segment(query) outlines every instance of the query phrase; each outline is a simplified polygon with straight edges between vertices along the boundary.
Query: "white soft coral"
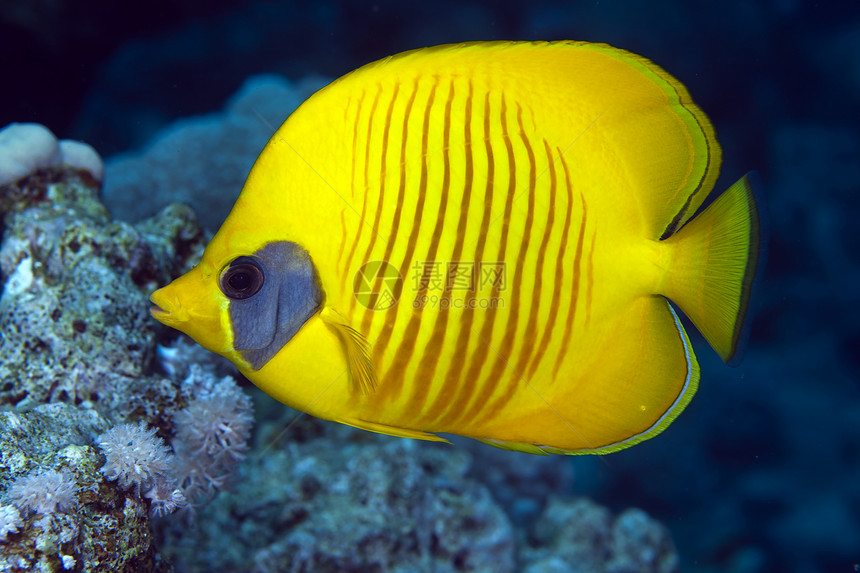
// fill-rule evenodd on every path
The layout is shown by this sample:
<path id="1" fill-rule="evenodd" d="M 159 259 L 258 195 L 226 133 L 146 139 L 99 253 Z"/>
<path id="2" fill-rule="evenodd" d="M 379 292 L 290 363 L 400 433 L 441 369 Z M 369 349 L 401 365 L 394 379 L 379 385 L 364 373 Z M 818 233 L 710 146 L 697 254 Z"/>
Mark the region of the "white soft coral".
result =
<path id="1" fill-rule="evenodd" d="M 136 424 L 126 423 L 114 427 L 98 437 L 98 444 L 105 454 L 106 462 L 100 471 L 110 480 L 114 480 L 124 489 L 134 488 L 137 493 L 141 493 L 141 487 L 146 491 L 153 487 L 157 481 L 168 479 L 172 455 L 170 449 L 156 434 L 155 429 L 148 428 L 143 421 Z"/>
<path id="2" fill-rule="evenodd" d="M 134 488 L 137 493 L 151 499 L 151 510 L 154 515 L 159 516 L 167 514 L 186 504 L 185 499 L 173 476 L 173 468 L 174 458 L 169 447 L 156 434 L 155 429 L 149 428 L 142 421 L 137 424 L 126 423 L 114 427 L 98 437 L 98 443 L 105 455 L 107 461 L 100 471 L 110 480 L 115 480 L 122 489 Z"/>
<path id="3" fill-rule="evenodd" d="M 17 533 L 22 524 L 22 521 L 20 513 L 18 509 L 11 505 L 0 505 L 0 541 L 5 541 L 9 533 Z"/>
<path id="4" fill-rule="evenodd" d="M 19 509 L 47 515 L 51 514 L 57 511 L 66 512 L 75 505 L 75 497 L 79 488 L 74 479 L 64 472 L 52 470 L 43 470 L 31 473 L 16 480 L 9 489 L 8 497 Z"/>

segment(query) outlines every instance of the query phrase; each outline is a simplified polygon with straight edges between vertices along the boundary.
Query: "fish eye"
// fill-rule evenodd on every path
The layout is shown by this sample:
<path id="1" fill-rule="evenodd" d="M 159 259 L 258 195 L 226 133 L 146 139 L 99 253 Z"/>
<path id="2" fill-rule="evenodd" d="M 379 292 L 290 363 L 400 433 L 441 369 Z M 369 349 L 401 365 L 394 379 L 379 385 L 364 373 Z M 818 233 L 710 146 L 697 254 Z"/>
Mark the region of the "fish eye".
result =
<path id="1" fill-rule="evenodd" d="M 257 293 L 264 284 L 264 275 L 262 267 L 254 259 L 247 257 L 239 257 L 232 262 L 222 273 L 219 281 L 221 290 L 227 297 L 237 300 L 247 299 Z"/>

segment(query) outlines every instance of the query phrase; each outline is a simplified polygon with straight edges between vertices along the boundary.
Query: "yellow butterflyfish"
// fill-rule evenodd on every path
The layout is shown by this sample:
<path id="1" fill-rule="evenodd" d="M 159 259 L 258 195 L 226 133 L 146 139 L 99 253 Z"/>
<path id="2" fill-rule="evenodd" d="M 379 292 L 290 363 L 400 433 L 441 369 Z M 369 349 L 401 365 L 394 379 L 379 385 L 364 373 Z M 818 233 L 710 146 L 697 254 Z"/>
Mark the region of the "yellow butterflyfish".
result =
<path id="1" fill-rule="evenodd" d="M 722 154 L 712 125 L 679 81 L 643 57 L 602 44 L 563 41 L 470 43 L 415 50 L 368 64 L 322 88 L 290 115 L 262 150 L 233 208 L 194 269 L 153 294 L 153 316 L 234 362 L 244 375 L 278 401 L 321 418 L 396 436 L 442 441 L 437 433 L 460 434 L 500 447 L 536 453 L 609 453 L 651 438 L 666 428 L 691 401 L 701 375 L 687 334 L 669 300 L 678 306 L 726 362 L 736 353 L 758 259 L 759 219 L 750 181 L 743 177 L 696 216 L 717 179 Z"/>

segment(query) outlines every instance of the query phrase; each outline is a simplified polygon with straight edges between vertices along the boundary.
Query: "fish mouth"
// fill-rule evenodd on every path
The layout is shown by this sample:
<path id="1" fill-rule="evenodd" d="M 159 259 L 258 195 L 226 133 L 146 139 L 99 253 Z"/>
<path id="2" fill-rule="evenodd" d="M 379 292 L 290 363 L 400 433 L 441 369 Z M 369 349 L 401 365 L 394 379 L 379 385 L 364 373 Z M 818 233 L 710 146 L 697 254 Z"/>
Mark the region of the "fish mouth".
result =
<path id="1" fill-rule="evenodd" d="M 153 304 L 150 308 L 150 313 L 153 318 L 165 324 L 174 324 L 181 321 L 183 317 L 179 316 L 181 307 L 178 301 L 171 305 L 161 290 L 155 292 L 151 295 L 150 300 Z"/>
<path id="2" fill-rule="evenodd" d="M 154 304 L 150 308 L 150 313 L 153 317 L 158 318 L 162 317 L 166 315 L 169 316 L 170 313 L 159 306 Z"/>

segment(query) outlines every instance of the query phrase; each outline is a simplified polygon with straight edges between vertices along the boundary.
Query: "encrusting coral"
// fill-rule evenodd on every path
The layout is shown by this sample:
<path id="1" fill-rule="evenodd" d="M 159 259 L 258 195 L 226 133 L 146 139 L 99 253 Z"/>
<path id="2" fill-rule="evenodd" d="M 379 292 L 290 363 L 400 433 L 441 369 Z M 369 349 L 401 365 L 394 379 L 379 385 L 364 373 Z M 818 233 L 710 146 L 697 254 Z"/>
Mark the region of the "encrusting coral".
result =
<path id="1" fill-rule="evenodd" d="M 164 515 L 185 503 L 169 447 L 162 440 L 175 431 L 174 416 L 210 390 L 212 374 L 202 366 L 191 384 L 155 372 L 156 327 L 148 316 L 148 293 L 190 265 L 202 246 L 203 235 L 190 209 L 176 204 L 138 225 L 114 222 L 98 198 L 102 173 L 100 158 L 87 146 L 61 143 L 44 127 L 17 123 L 0 131 L 0 213 L 4 238 L 0 247 L 0 276 L 4 285 L 0 299 L 0 404 L 11 409 L 0 416 L 0 500 L 4 506 L 2 528 L 3 538 L 0 569 L 53 570 L 78 566 L 89 571 L 155 571 L 164 566 L 151 542 L 149 515 Z M 219 388 L 232 391 L 233 403 L 248 404 L 232 378 L 222 379 Z M 134 451 L 128 428 L 138 429 L 137 444 L 151 440 L 155 447 Z M 173 372 L 191 368 L 174 364 Z"/>
<path id="2" fill-rule="evenodd" d="M 0 544 L 0 571 L 58 571 L 77 568 L 88 571 L 167 571 L 159 561 L 151 538 L 147 504 L 139 496 L 129 495 L 109 483 L 99 471 L 105 460 L 92 442 L 94 436 L 108 429 L 110 424 L 95 411 L 61 403 L 39 405 L 27 411 L 9 410 L 0 413 L 0 483 L 5 490 L 0 497 L 4 538 Z M 52 493 L 54 505 L 47 501 L 44 476 L 62 475 L 62 490 Z M 58 492 L 62 500 L 55 499 Z"/>

